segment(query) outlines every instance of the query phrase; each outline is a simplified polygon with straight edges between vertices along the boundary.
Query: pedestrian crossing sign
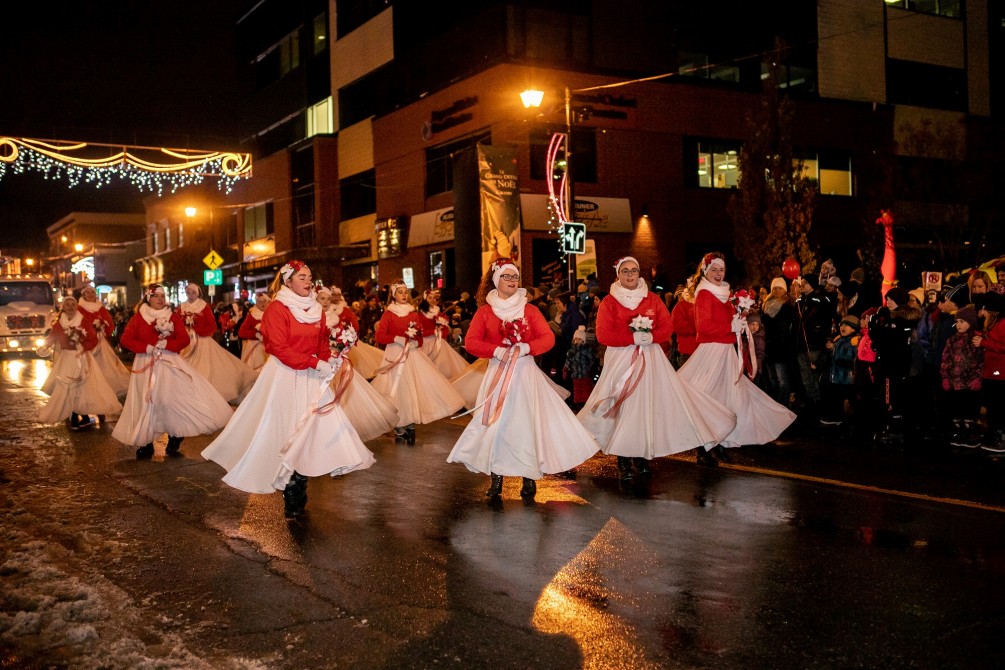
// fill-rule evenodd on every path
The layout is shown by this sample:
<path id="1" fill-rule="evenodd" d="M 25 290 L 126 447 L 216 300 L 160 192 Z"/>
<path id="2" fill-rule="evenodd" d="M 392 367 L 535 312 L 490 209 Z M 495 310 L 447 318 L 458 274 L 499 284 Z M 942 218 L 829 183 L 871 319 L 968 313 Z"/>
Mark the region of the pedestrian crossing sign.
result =
<path id="1" fill-rule="evenodd" d="M 224 260 L 215 250 L 211 250 L 207 256 L 203 260 L 204 264 L 211 270 L 215 270 L 221 266 Z"/>

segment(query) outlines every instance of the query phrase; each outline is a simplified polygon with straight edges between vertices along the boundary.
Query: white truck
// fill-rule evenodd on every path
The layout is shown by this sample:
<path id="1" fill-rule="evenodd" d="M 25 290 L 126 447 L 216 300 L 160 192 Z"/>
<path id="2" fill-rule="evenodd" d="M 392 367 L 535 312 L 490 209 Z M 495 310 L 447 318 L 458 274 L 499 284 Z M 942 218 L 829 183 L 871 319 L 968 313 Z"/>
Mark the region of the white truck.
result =
<path id="1" fill-rule="evenodd" d="M 0 353 L 27 353 L 34 354 L 35 349 L 43 344 L 44 339 L 49 332 L 57 314 L 55 307 L 54 292 L 50 277 L 38 274 L 9 273 L 8 270 L 21 269 L 14 264 L 5 264 L 0 267 Z"/>

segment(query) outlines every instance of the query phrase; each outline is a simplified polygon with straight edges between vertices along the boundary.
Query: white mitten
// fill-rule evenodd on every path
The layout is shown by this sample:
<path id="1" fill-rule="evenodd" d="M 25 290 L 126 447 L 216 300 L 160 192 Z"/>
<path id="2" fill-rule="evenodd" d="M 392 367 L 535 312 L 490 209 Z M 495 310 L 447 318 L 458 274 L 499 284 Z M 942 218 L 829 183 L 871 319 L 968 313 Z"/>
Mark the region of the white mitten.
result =
<path id="1" fill-rule="evenodd" d="M 530 348 L 529 343 L 521 342 L 517 345 L 519 349 L 519 356 L 527 356 L 530 352 Z"/>
<path id="2" fill-rule="evenodd" d="M 331 371 L 331 364 L 327 361 L 319 359 L 315 362 L 315 369 L 320 372 L 327 373 Z"/>
<path id="3" fill-rule="evenodd" d="M 743 327 L 745 320 L 738 315 L 734 315 L 731 321 L 731 332 L 736 333 L 742 332 Z"/>
<path id="4" fill-rule="evenodd" d="M 493 354 L 496 359 L 502 360 L 509 348 L 501 346 L 495 349 Z"/>
<path id="5" fill-rule="evenodd" d="M 148 344 L 146 348 L 146 354 L 150 355 L 154 353 L 157 349 L 152 345 Z"/>
<path id="6" fill-rule="evenodd" d="M 341 367 L 344 362 L 342 356 L 335 356 L 330 359 L 329 363 L 331 367 L 332 373 L 337 373 Z"/>
<path id="7" fill-rule="evenodd" d="M 635 345 L 644 345 L 651 344 L 653 340 L 652 334 L 648 332 L 635 331 L 633 334 L 633 341 Z"/>
<path id="8" fill-rule="evenodd" d="M 404 347 L 407 343 L 408 341 L 406 337 L 402 336 L 395 336 L 393 341 L 397 344 Z"/>
<path id="9" fill-rule="evenodd" d="M 167 344 L 166 339 L 159 339 L 155 346 L 158 349 L 164 350 L 166 348 Z"/>

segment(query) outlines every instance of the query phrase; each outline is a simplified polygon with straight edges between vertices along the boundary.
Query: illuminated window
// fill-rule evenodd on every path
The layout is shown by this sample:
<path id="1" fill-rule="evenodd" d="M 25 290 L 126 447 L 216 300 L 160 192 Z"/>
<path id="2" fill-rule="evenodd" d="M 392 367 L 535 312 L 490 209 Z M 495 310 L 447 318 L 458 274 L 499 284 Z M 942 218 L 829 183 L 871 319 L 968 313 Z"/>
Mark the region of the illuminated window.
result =
<path id="1" fill-rule="evenodd" d="M 803 165 L 803 176 L 816 183 L 819 193 L 823 195 L 853 196 L 853 188 L 852 173 L 850 157 L 846 154 L 839 152 L 820 152 L 810 154 L 802 159 Z"/>
<path id="2" fill-rule="evenodd" d="M 260 204 L 252 207 L 245 208 L 244 213 L 245 234 L 244 241 L 246 242 L 266 237 L 274 232 L 273 209 L 272 202 Z"/>
<path id="3" fill-rule="evenodd" d="M 960 18 L 961 0 L 884 0 L 886 5 L 924 13 L 934 14 L 947 17 Z"/>
<path id="4" fill-rule="evenodd" d="M 696 161 L 697 185 L 703 188 L 728 189 L 736 188 L 739 182 L 740 175 L 738 162 L 739 158 L 740 142 L 714 142 L 698 141 L 696 145 Z"/>
<path id="5" fill-rule="evenodd" d="M 307 137 L 310 137 L 321 134 L 330 134 L 334 132 L 333 108 L 333 100 L 331 96 L 310 107 L 307 111 Z"/>
<path id="6" fill-rule="evenodd" d="M 326 13 L 316 16 L 313 22 L 313 54 L 317 55 L 323 52 L 327 45 L 328 22 Z"/>

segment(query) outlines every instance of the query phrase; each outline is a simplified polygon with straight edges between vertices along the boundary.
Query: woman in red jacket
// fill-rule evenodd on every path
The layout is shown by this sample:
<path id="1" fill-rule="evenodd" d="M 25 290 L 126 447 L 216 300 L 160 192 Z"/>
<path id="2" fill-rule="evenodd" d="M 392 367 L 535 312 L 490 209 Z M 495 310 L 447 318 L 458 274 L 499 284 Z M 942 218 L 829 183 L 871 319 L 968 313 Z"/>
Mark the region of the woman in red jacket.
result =
<path id="1" fill-rule="evenodd" d="M 120 360 L 108 340 L 114 329 L 115 325 L 114 319 L 98 298 L 96 290 L 93 286 L 88 286 L 82 289 L 78 306 L 85 320 L 89 321 L 96 331 L 98 338 L 98 342 L 92 353 L 97 364 L 109 385 L 120 398 L 124 397 L 128 389 L 130 374 L 129 370 Z"/>
<path id="2" fill-rule="evenodd" d="M 698 345 L 694 353 L 679 372 L 680 377 L 693 388 L 702 391 L 716 399 L 736 414 L 736 427 L 710 453 L 711 446 L 698 450 L 698 462 L 708 465 L 717 464 L 714 454 L 724 461 L 731 460 L 723 447 L 736 447 L 747 444 L 764 444 L 777 438 L 795 419 L 795 415 L 759 389 L 744 373 L 737 352 L 738 335 L 745 331 L 745 321 L 730 300 L 732 296 L 729 285 L 724 279 L 726 269 L 723 254 L 716 252 L 704 255 L 695 277 L 695 321 Z"/>
<path id="3" fill-rule="evenodd" d="M 440 308 L 440 291 L 436 289 L 429 289 L 424 292 L 423 299 L 418 305 L 417 316 L 423 336 L 423 350 L 434 364 L 447 379 L 452 380 L 466 370 L 468 363 L 461 355 L 456 352 L 450 344 L 450 336 L 451 332 L 449 320 Z"/>
<path id="4" fill-rule="evenodd" d="M 270 302 L 270 298 L 267 292 L 260 292 L 256 294 L 255 304 L 250 308 L 239 329 L 239 337 L 242 341 L 242 352 L 241 361 L 257 374 L 261 369 L 268 357 L 262 344 L 261 323 L 264 312 Z"/>
<path id="5" fill-rule="evenodd" d="M 1005 452 L 1005 438 L 1002 434 L 1002 429 L 1005 424 L 1005 322 L 1001 318 L 1005 310 L 1005 295 L 993 292 L 978 295 L 977 301 L 981 308 L 985 321 L 983 334 L 979 333 L 972 338 L 972 343 L 984 351 L 984 367 L 981 385 L 982 403 L 986 410 L 987 428 L 981 449 L 995 453 Z"/>
<path id="6" fill-rule="evenodd" d="M 450 415 L 463 407 L 464 401 L 422 350 L 423 337 L 415 308 L 409 301 L 409 289 L 400 279 L 390 285 L 390 301 L 375 329 L 375 342 L 385 345 L 383 364 L 371 384 L 398 410 L 398 422 L 395 428 L 396 440 L 411 445 L 415 444 L 415 423 L 429 423 Z"/>
<path id="7" fill-rule="evenodd" d="M 179 311 L 184 320 L 191 344 L 181 353 L 186 360 L 213 385 L 228 402 L 239 401 L 254 382 L 254 374 L 251 368 L 219 344 L 214 337 L 218 330 L 212 307 L 201 296 L 201 287 L 190 282 L 185 289 L 188 300 L 179 306 Z"/>
<path id="8" fill-rule="evenodd" d="M 285 516 L 293 519 L 304 512 L 307 501 L 307 477 L 326 475 L 335 476 L 370 467 L 375 461 L 372 453 L 365 447 L 337 401 L 331 381 L 344 360 L 332 354 L 323 309 L 316 300 L 310 268 L 300 261 L 292 260 L 280 268 L 270 288 L 273 298 L 263 314 L 261 331 L 264 345 L 269 357 L 251 390 L 221 434 L 202 453 L 204 458 L 215 461 L 228 471 L 223 481 L 234 488 L 251 493 L 283 492 Z"/>
<path id="9" fill-rule="evenodd" d="M 551 385 L 533 359 L 554 347 L 555 336 L 539 309 L 528 304 L 526 289 L 520 288 L 520 271 L 510 259 L 503 258 L 493 262 L 483 279 L 478 294 L 479 307 L 472 319 L 465 342 L 468 353 L 489 360 L 489 366 L 478 394 L 478 402 L 471 420 L 454 446 L 447 460 L 462 463 L 471 471 L 489 475 L 492 481 L 486 495 L 494 498 L 500 495 L 504 476 L 522 476 L 521 498 L 532 499 L 536 493 L 536 481 L 546 474 L 566 472 L 593 456 L 600 448 Z"/>
<path id="10" fill-rule="evenodd" d="M 61 305 L 60 315 L 53 325 L 44 346 L 58 348 L 52 371 L 42 387 L 51 397 L 39 414 L 39 422 L 54 423 L 70 418 L 70 427 L 76 429 L 89 424 L 88 414 L 116 414 L 122 411 L 122 406 L 97 365 L 92 354 L 98 343 L 98 337 L 91 323 L 79 309 L 77 301 L 72 297 L 65 297 Z"/>
<path id="11" fill-rule="evenodd" d="M 148 458 L 154 454 L 153 439 L 162 432 L 168 434 L 167 455 L 178 455 L 183 437 L 213 433 L 226 425 L 233 411 L 216 389 L 178 354 L 190 343 L 183 318 L 168 306 L 163 286 L 152 284 L 147 287 L 134 315 L 127 324 L 120 339 L 121 346 L 135 353 L 130 384 L 123 411 L 111 436 L 121 442 L 139 447 L 136 452 L 137 458 Z"/>
<path id="12" fill-rule="evenodd" d="M 671 319 L 672 331 L 676 338 L 676 348 L 671 362 L 676 370 L 680 369 L 697 348 L 696 332 L 694 320 L 694 303 L 693 278 L 688 278 L 686 286 L 679 289 L 679 297 L 671 313 Z"/>
<path id="13" fill-rule="evenodd" d="M 689 388 L 680 380 L 661 348 L 672 332 L 670 314 L 659 296 L 649 291 L 645 281 L 640 276 L 640 265 L 634 257 L 624 257 L 615 264 L 616 280 L 599 307 L 596 323 L 597 342 L 607 347 L 603 371 L 591 395 L 577 417 L 596 439 L 604 453 L 616 455 L 622 480 L 650 473 L 648 460 L 701 447 L 713 447 L 725 438 L 735 426 L 735 415 L 702 391 Z"/>

